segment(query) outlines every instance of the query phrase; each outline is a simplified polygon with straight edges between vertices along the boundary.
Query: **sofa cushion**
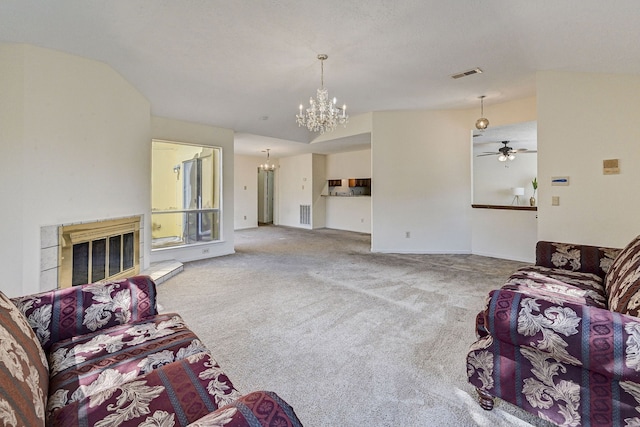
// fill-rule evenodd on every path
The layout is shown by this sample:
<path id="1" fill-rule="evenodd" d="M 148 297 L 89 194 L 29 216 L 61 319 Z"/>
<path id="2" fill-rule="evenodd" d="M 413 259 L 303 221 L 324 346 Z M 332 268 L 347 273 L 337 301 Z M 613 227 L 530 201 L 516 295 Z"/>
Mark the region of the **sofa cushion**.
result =
<path id="1" fill-rule="evenodd" d="M 625 247 L 618 255 L 612 264 L 605 279 L 605 288 L 608 295 L 609 310 L 639 317 L 640 311 L 640 236 L 638 236 Z"/>
<path id="2" fill-rule="evenodd" d="M 195 354 L 208 351 L 193 332 L 189 330 L 178 314 L 164 314 L 133 324 L 119 325 L 93 333 L 59 342 L 52 346 L 49 358 L 51 369 L 48 414 L 72 402 L 122 384 L 161 366 Z"/>
<path id="3" fill-rule="evenodd" d="M 17 308 L 4 294 L 0 293 L 0 424 L 10 426 L 45 426 L 45 407 L 47 398 L 48 382 L 48 368 L 46 358 L 38 340 L 23 314 Z"/>
<path id="4" fill-rule="evenodd" d="M 14 303 L 26 316 L 46 353 L 54 342 L 116 325 L 130 323 L 157 314 L 155 285 L 149 276 L 137 276 L 112 282 L 70 287 L 12 299 Z"/>
<path id="5" fill-rule="evenodd" d="M 303 427 L 295 414 L 292 408 L 275 393 L 266 391 L 257 391 L 248 394 L 228 405 L 220 408 L 195 422 L 189 425 L 189 427 L 208 427 L 221 426 L 228 427 L 263 426 L 292 427 Z"/>
<path id="6" fill-rule="evenodd" d="M 201 418 L 209 413 L 238 399 L 240 395 L 235 389 L 217 364 L 208 353 L 198 353 L 181 360 L 165 365 L 133 380 L 88 396 L 56 410 L 49 421 L 51 426 L 64 426 L 87 425 L 97 427 L 126 426 L 185 426 Z"/>
<path id="7" fill-rule="evenodd" d="M 602 279 L 596 274 L 549 268 L 541 266 L 527 266 L 519 269 L 511 275 L 508 281 L 502 288 L 520 292 L 535 297 L 554 301 L 559 300 L 598 307 L 606 308 L 607 302 Z"/>
<path id="8" fill-rule="evenodd" d="M 539 241 L 536 245 L 536 265 L 544 266 L 551 268 L 592 273 L 604 278 L 611 264 L 619 252 L 619 249 L 576 244 L 543 241 Z"/>

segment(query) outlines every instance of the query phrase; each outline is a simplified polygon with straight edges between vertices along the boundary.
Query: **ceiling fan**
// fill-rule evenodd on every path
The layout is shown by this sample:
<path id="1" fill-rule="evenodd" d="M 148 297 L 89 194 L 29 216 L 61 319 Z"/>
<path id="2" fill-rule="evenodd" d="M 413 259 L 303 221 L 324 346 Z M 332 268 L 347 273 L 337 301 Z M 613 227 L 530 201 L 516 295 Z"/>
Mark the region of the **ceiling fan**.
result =
<path id="1" fill-rule="evenodd" d="M 516 154 L 520 154 L 537 153 L 537 150 L 529 150 L 524 148 L 520 149 L 514 149 L 508 146 L 510 141 L 502 141 L 503 147 L 500 147 L 497 152 L 485 152 L 476 156 L 477 157 L 494 155 L 498 155 L 498 160 L 502 162 L 509 160 L 514 160 Z"/>

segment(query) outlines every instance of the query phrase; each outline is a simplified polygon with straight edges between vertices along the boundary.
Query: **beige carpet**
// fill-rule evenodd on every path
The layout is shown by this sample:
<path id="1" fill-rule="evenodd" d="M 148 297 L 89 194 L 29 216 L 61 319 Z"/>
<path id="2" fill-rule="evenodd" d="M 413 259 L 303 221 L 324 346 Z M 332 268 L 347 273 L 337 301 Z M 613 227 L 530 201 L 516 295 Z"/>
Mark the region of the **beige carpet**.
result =
<path id="1" fill-rule="evenodd" d="M 177 311 L 212 351 L 216 359 L 241 392 L 263 389 L 275 391 L 292 405 L 304 426 L 544 426 L 548 424 L 509 404 L 499 401 L 493 411 L 483 411 L 476 402 L 474 389 L 467 383 L 465 360 L 468 347 L 474 340 L 474 319 L 490 290 L 500 286 L 520 263 L 471 255 L 398 255 L 369 253 L 371 236 L 335 230 L 305 230 L 268 226 L 235 232 L 237 254 L 186 264 L 183 272 L 159 286 L 159 302 L 165 311 Z"/>

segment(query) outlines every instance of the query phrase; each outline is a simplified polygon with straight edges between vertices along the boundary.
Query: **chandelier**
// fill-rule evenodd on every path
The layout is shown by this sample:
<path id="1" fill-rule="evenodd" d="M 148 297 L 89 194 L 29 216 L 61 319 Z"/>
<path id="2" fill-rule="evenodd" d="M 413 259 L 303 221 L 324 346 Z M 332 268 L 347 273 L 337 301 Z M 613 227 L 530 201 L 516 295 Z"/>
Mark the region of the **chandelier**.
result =
<path id="1" fill-rule="evenodd" d="M 323 67 L 323 63 L 329 56 L 325 54 L 320 54 L 316 57 L 321 61 L 321 86 L 317 91 L 316 99 L 310 96 L 309 107 L 305 110 L 301 103 L 299 107 L 299 114 L 296 115 L 296 120 L 299 126 L 306 126 L 310 131 L 323 133 L 334 130 L 338 124 L 346 126 L 348 119 L 346 112 L 346 104 L 341 107 L 336 106 L 337 101 L 335 97 L 331 100 L 329 100 L 328 90 L 324 88 Z"/>
<path id="2" fill-rule="evenodd" d="M 486 118 L 484 118 L 483 107 L 483 100 L 485 97 L 484 95 L 479 97 L 481 101 L 481 116 L 482 117 L 477 120 L 475 125 L 477 129 L 481 130 L 485 130 L 489 125 L 489 120 Z"/>
<path id="3" fill-rule="evenodd" d="M 275 170 L 275 166 L 272 162 L 270 165 L 270 149 L 267 149 L 262 151 L 267 153 L 266 163 L 260 165 L 259 168 L 262 170 L 266 171 Z"/>

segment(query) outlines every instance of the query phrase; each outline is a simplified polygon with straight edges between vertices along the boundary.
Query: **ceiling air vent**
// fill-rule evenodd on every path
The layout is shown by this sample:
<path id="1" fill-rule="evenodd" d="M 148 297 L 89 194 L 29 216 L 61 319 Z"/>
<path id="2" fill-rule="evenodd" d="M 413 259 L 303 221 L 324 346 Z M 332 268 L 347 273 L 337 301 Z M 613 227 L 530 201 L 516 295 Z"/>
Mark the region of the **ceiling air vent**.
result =
<path id="1" fill-rule="evenodd" d="M 484 72 L 479 68 L 475 68 L 470 70 L 458 73 L 451 75 L 451 78 L 456 79 L 457 79 L 468 76 L 481 73 Z"/>

